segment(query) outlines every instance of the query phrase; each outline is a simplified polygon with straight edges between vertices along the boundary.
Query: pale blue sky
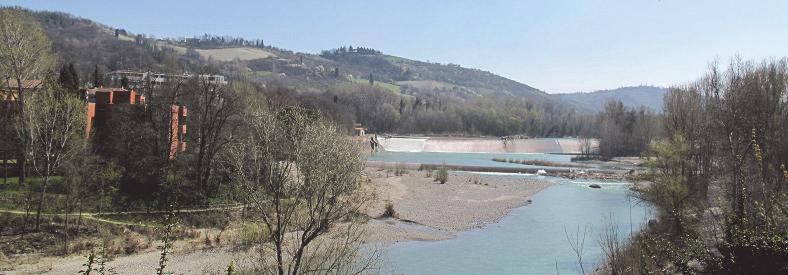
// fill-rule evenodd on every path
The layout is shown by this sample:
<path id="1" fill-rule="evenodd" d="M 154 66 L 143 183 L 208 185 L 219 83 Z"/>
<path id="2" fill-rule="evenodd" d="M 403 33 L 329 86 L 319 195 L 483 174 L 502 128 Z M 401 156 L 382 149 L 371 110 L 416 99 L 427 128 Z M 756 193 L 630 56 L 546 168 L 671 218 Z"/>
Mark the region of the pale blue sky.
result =
<path id="1" fill-rule="evenodd" d="M 0 0 L 1 5 L 18 5 L 37 10 L 63 11 L 136 33 L 152 34 L 157 37 L 188 37 L 205 33 L 264 39 L 267 44 L 297 51 L 314 53 L 341 45 L 366 46 L 381 50 L 385 53 L 420 60 L 447 63 L 488 70 L 549 92 L 585 91 L 643 84 L 666 86 L 688 82 L 700 76 L 716 57 L 724 63 L 737 54 L 746 59 L 777 58 L 785 56 L 788 49 L 788 1 L 661 0 L 581 1 L 557 0 L 527 1 L 467 0 L 425 1 L 398 0 L 312 1 L 287 0 L 269 1 L 90 1 L 84 0 L 56 1 L 32 1 Z"/>

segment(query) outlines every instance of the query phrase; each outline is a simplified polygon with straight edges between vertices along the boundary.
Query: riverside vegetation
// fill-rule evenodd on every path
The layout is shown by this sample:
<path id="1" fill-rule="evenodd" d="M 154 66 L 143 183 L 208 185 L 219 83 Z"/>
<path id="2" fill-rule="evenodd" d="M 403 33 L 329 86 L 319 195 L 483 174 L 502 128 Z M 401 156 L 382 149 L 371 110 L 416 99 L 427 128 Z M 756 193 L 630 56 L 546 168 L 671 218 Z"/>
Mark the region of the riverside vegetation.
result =
<path id="1" fill-rule="evenodd" d="M 649 172 L 645 178 L 650 183 L 639 185 L 635 190 L 638 197 L 652 204 L 657 210 L 657 219 L 641 232 L 628 238 L 625 243 L 618 242 L 619 232 L 612 230 L 600 237 L 600 244 L 608 257 L 602 271 L 611 274 L 643 274 L 666 273 L 701 274 L 782 274 L 788 272 L 788 171 L 788 143 L 784 137 L 788 126 L 788 112 L 786 98 L 788 94 L 788 60 L 769 60 L 758 63 L 734 59 L 725 71 L 714 66 L 707 75 L 692 84 L 672 88 L 665 97 L 662 121 L 665 137 L 651 143 L 645 155 Z"/>

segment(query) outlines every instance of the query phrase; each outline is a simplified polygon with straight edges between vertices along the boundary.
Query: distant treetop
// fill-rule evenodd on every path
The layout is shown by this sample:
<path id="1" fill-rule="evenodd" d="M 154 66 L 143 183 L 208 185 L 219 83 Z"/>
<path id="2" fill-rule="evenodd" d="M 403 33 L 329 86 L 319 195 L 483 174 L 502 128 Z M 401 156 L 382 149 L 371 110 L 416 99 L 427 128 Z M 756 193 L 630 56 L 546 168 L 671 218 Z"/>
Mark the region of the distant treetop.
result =
<path id="1" fill-rule="evenodd" d="M 377 55 L 383 52 L 376 50 L 372 48 L 362 47 L 355 47 L 351 46 L 343 46 L 334 49 L 326 50 L 321 51 L 321 56 L 325 57 L 338 56 L 349 54 Z"/>
<path id="2" fill-rule="evenodd" d="M 169 42 L 183 46 L 190 47 L 204 48 L 227 47 L 251 47 L 264 48 L 266 43 L 261 39 L 248 40 L 240 37 L 222 36 L 207 34 L 200 36 L 196 36 L 189 38 L 167 39 Z"/>

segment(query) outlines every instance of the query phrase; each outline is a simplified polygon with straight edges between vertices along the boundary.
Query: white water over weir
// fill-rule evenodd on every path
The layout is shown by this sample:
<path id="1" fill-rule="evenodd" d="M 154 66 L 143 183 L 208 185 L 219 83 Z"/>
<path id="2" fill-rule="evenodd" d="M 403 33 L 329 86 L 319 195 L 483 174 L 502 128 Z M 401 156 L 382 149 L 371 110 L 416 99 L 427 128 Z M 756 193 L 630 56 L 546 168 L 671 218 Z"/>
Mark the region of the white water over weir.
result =
<path id="1" fill-rule="evenodd" d="M 579 140 L 572 138 L 546 138 L 524 139 L 479 138 L 429 137 L 379 137 L 378 141 L 385 151 L 398 152 L 449 152 L 482 153 L 552 153 L 575 154 L 580 153 Z"/>

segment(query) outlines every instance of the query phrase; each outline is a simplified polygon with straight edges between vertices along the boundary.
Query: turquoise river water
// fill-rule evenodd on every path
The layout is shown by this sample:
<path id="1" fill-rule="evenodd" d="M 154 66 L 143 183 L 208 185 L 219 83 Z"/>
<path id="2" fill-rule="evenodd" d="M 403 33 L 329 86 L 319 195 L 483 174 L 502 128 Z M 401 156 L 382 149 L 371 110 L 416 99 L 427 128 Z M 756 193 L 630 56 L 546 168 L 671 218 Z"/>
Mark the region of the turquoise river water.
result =
<path id="1" fill-rule="evenodd" d="M 384 273 L 395 274 L 581 274 L 576 258 L 567 240 L 566 231 L 571 235 L 587 230 L 583 260 L 585 271 L 589 272 L 603 260 L 603 253 L 598 243 L 599 236 L 612 225 L 617 228 L 622 239 L 638 231 L 651 215 L 649 207 L 630 195 L 627 182 L 592 182 L 602 185 L 601 189 L 588 188 L 591 181 L 575 181 L 566 179 L 522 174 L 496 174 L 501 177 L 520 177 L 551 181 L 554 185 L 534 195 L 531 204 L 514 209 L 500 221 L 481 228 L 460 232 L 456 238 L 443 241 L 409 241 L 391 245 L 385 251 Z M 568 162 L 570 156 L 533 154 L 433 153 L 385 153 L 373 155 L 370 159 L 397 162 L 474 165 L 479 166 L 509 166 L 515 164 L 490 161 L 493 157 L 515 157 L 519 159 L 540 159 L 558 162 Z"/>

